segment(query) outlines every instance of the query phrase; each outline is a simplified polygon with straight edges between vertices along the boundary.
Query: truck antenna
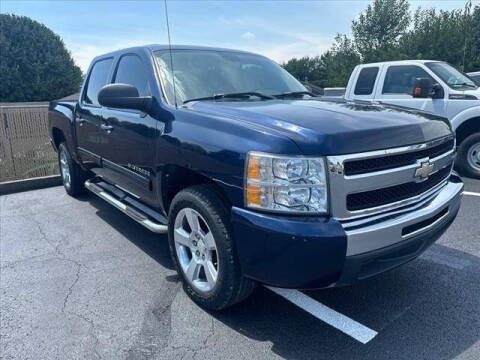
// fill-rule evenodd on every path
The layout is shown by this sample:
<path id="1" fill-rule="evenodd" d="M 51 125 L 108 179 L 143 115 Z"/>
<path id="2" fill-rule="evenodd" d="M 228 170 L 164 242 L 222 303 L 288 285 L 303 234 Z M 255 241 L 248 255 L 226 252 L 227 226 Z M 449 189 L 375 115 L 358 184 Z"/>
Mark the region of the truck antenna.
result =
<path id="1" fill-rule="evenodd" d="M 168 37 L 169 49 L 171 66 L 172 76 L 173 87 L 174 97 L 175 107 L 177 107 L 176 89 L 175 84 L 175 77 L 173 63 L 173 59 L 171 41 L 170 33 L 169 20 L 168 13 L 167 0 L 164 0 L 165 11 L 167 28 Z"/>

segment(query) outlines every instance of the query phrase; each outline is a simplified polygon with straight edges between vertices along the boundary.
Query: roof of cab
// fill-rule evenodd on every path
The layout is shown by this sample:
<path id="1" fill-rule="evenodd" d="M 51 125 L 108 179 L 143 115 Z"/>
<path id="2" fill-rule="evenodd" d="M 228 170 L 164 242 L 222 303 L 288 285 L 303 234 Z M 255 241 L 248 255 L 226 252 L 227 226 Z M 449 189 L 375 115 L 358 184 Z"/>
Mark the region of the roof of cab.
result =
<path id="1" fill-rule="evenodd" d="M 387 65 L 403 65 L 415 63 L 423 64 L 429 62 L 441 62 L 437 60 L 400 60 L 396 61 L 390 61 L 371 63 L 364 64 L 358 65 L 363 67 L 365 66 L 378 65 L 376 66 Z"/>
<path id="2" fill-rule="evenodd" d="M 108 56 L 112 56 L 117 55 L 136 50 L 145 49 L 150 51 L 154 51 L 169 50 L 170 46 L 167 44 L 152 44 L 140 46 L 121 49 L 117 50 L 97 56 L 94 60 Z M 230 49 L 213 47 L 202 46 L 184 45 L 172 45 L 171 48 L 173 50 L 194 50 L 225 51 L 242 53 L 253 54 L 253 53 L 241 50 Z"/>

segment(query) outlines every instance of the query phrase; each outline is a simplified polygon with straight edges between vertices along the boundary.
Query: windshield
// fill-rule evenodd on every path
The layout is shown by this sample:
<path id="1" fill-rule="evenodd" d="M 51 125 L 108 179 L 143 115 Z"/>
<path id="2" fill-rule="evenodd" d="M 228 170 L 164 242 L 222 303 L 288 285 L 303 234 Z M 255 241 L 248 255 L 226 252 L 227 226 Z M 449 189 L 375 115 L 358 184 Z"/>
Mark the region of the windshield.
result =
<path id="1" fill-rule="evenodd" d="M 449 64 L 441 62 L 430 62 L 425 65 L 429 68 L 438 76 L 449 86 L 455 89 L 464 88 L 477 88 L 476 84 L 468 77 Z"/>
<path id="2" fill-rule="evenodd" d="M 275 95 L 289 92 L 306 91 L 304 86 L 278 64 L 264 57 L 252 54 L 229 51 L 201 50 L 172 50 L 172 56 L 175 80 L 176 101 L 180 104 L 190 99 L 209 97 L 222 94 L 253 92 L 268 95 Z M 170 52 L 154 52 L 159 67 L 161 80 L 169 103 L 175 103 L 172 75 Z M 243 101 L 249 98 L 243 97 Z"/>

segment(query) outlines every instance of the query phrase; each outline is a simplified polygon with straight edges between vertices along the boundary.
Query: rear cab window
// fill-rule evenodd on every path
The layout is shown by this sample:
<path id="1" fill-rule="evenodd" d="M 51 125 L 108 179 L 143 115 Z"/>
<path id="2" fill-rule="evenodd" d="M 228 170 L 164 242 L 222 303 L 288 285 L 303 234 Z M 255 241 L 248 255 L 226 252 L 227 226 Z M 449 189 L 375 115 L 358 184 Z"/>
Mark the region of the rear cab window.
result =
<path id="1" fill-rule="evenodd" d="M 108 83 L 109 83 L 109 79 L 113 62 L 113 58 L 109 58 L 96 61 L 90 72 L 89 76 L 83 96 L 82 100 L 84 104 L 96 106 L 100 106 L 98 99 L 98 94 L 101 88 Z"/>
<path id="2" fill-rule="evenodd" d="M 377 77 L 379 71 L 379 67 L 365 67 L 361 69 L 361 70 L 358 76 L 354 91 L 354 95 L 372 95 Z"/>

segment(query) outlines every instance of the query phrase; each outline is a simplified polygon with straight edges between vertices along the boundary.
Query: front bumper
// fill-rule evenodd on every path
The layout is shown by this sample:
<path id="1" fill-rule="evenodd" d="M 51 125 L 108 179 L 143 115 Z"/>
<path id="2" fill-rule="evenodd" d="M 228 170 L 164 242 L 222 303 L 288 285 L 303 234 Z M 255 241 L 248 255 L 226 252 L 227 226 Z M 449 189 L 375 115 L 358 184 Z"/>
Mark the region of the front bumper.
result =
<path id="1" fill-rule="evenodd" d="M 453 221 L 459 210 L 463 188 L 463 184 L 458 176 L 452 175 L 450 181 L 434 196 L 410 207 L 356 221 L 341 222 L 329 217 L 290 217 L 261 213 L 238 208 L 232 208 L 232 223 L 239 256 L 244 275 L 261 283 L 278 287 L 308 289 L 347 285 L 391 269 L 418 257 L 428 246 L 438 239 Z"/>

